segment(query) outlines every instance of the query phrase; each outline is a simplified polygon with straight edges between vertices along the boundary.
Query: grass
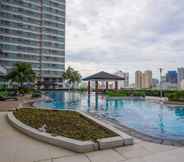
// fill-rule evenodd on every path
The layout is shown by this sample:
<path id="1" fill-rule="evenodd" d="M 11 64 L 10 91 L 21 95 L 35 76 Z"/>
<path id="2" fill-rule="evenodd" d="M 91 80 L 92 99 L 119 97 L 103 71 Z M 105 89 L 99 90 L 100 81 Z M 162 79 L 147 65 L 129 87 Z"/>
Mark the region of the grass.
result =
<path id="1" fill-rule="evenodd" d="M 46 131 L 51 134 L 56 135 L 60 135 L 66 137 L 75 139 L 83 141 L 91 140 L 95 141 L 98 139 L 110 137 L 117 136 L 115 133 L 97 124 L 91 120 L 83 116 L 79 113 L 78 112 L 66 111 L 49 110 L 37 109 L 29 109 L 23 108 L 25 109 L 20 109 L 15 111 L 14 114 L 16 118 L 25 124 L 37 129 L 41 127 L 45 124 L 47 125 Z"/>

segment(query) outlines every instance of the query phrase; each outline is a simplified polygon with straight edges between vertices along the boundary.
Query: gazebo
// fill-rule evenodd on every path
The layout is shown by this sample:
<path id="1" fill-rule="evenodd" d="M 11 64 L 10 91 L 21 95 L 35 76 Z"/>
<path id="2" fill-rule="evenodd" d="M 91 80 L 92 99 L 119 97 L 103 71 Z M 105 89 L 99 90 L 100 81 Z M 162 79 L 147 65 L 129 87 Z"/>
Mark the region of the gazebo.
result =
<path id="1" fill-rule="evenodd" d="M 109 86 L 108 82 L 110 81 L 114 81 L 115 83 L 115 90 L 119 89 L 118 88 L 118 81 L 123 80 L 125 79 L 122 77 L 118 77 L 120 76 L 115 75 L 102 71 L 100 72 L 99 72 L 90 76 L 87 77 L 82 80 L 87 81 L 88 81 L 88 93 L 90 93 L 90 81 L 95 81 L 95 92 L 98 92 L 98 82 L 101 81 L 106 81 L 106 85 L 105 89 L 107 90 L 109 89 L 108 85 Z"/>

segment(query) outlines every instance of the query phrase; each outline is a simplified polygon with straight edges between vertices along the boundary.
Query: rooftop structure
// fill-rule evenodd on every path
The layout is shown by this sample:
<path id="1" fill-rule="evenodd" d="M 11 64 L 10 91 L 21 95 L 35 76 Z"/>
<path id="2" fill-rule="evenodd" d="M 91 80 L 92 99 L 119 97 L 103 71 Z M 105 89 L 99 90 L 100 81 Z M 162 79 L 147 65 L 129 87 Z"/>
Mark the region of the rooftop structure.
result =
<path id="1" fill-rule="evenodd" d="M 90 91 L 90 81 L 95 81 L 95 91 L 97 92 L 99 90 L 98 87 L 98 81 L 106 81 L 106 90 L 109 89 L 108 85 L 108 81 L 115 81 L 115 88 L 117 91 L 118 87 L 118 81 L 123 80 L 125 79 L 116 75 L 111 74 L 103 71 L 100 72 L 99 72 L 90 76 L 87 77 L 82 80 L 87 81 L 88 81 L 88 94 Z"/>

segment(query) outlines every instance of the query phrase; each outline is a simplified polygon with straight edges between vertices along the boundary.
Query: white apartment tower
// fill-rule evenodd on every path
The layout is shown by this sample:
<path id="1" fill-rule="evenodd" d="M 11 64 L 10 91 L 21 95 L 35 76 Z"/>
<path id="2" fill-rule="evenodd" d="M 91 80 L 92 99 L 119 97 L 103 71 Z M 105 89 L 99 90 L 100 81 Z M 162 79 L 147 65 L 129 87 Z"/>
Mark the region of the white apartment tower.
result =
<path id="1" fill-rule="evenodd" d="M 0 0 L 0 65 L 4 66 L 8 71 L 12 71 L 11 70 L 17 62 L 21 63 L 22 62 L 31 64 L 33 69 L 37 75 L 41 77 L 43 81 L 56 82 L 62 82 L 64 69 L 65 69 L 65 0 Z"/>

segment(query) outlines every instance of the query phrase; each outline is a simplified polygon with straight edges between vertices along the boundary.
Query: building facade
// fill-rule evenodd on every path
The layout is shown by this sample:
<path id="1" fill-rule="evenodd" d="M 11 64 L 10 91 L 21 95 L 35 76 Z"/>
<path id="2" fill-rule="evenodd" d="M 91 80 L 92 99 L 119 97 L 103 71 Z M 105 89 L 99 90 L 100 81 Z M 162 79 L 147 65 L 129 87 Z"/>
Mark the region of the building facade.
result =
<path id="1" fill-rule="evenodd" d="M 17 62 L 23 62 L 32 64 L 32 68 L 41 79 L 46 82 L 62 82 L 62 78 L 65 67 L 65 0 L 1 0 L 0 3 L 0 64 L 5 67 L 10 71 Z"/>
<path id="2" fill-rule="evenodd" d="M 153 78 L 152 81 L 152 87 L 157 88 L 155 87 L 159 86 L 159 80 L 155 78 Z"/>
<path id="3" fill-rule="evenodd" d="M 135 74 L 135 88 L 137 89 L 141 89 L 142 87 L 142 77 L 143 75 L 141 71 L 136 71 Z"/>
<path id="4" fill-rule="evenodd" d="M 152 71 L 148 70 L 143 72 L 139 71 L 136 71 L 135 76 L 135 85 L 136 89 L 147 89 L 152 88 Z"/>
<path id="5" fill-rule="evenodd" d="M 179 88 L 183 88 L 184 74 L 184 68 L 182 67 L 180 68 L 178 68 L 177 71 L 177 78 L 178 86 Z"/>
<path id="6" fill-rule="evenodd" d="M 169 83 L 173 84 L 177 84 L 177 72 L 175 71 L 168 71 L 166 75 L 166 81 Z"/>
<path id="7" fill-rule="evenodd" d="M 148 70 L 143 73 L 142 82 L 142 87 L 143 89 L 147 89 L 152 88 L 152 71 Z"/>

